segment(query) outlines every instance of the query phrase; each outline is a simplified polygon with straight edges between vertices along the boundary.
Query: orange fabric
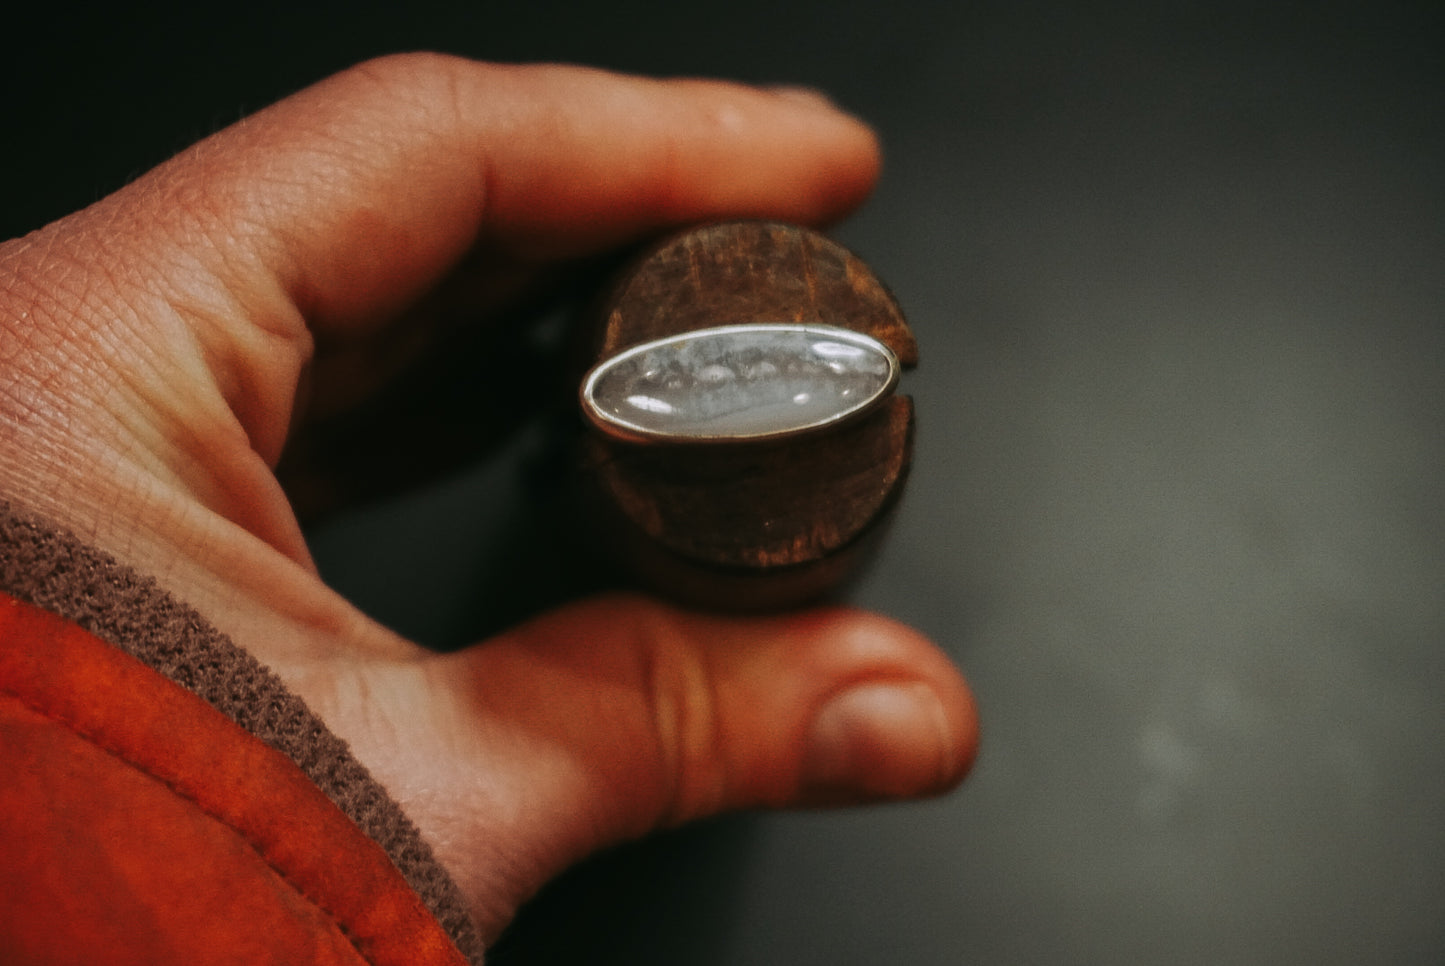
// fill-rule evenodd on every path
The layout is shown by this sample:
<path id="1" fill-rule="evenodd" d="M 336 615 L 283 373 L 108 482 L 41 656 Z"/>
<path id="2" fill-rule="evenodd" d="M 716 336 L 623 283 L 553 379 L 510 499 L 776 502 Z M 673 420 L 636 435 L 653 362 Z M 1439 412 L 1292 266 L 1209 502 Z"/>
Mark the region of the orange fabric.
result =
<path id="1" fill-rule="evenodd" d="M 289 759 L 252 736 L 199 698 L 122 652 L 58 617 L 0 593 L 0 932 L 0 963 L 391 963 L 465 965 L 465 960 L 386 856 Z"/>

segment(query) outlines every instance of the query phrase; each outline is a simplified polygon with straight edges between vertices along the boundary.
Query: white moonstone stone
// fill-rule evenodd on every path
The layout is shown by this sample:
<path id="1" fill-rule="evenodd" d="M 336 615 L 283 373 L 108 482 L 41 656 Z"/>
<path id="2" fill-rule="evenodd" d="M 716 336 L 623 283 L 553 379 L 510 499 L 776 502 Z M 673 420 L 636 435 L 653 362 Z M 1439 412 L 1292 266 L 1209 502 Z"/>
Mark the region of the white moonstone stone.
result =
<path id="1" fill-rule="evenodd" d="M 891 393 L 899 379 L 899 361 L 885 345 L 867 335 L 832 326 L 783 323 L 750 323 L 693 331 L 629 348 L 600 363 L 585 378 L 580 396 L 585 415 L 603 431 L 615 437 L 637 441 L 676 442 L 739 441 L 777 438 L 827 427 L 867 411 Z"/>

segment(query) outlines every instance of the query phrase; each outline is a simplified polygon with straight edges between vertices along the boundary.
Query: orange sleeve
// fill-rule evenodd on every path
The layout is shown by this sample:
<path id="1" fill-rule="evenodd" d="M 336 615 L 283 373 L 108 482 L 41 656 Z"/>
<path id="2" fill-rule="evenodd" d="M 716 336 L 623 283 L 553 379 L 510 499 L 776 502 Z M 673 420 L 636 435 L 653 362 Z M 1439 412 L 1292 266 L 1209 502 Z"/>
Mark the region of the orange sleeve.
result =
<path id="1" fill-rule="evenodd" d="M 195 694 L 73 623 L 0 592 L 0 963 L 277 963 L 466 964 L 466 960 L 381 847 L 359 829 L 290 758 L 258 739 Z"/>

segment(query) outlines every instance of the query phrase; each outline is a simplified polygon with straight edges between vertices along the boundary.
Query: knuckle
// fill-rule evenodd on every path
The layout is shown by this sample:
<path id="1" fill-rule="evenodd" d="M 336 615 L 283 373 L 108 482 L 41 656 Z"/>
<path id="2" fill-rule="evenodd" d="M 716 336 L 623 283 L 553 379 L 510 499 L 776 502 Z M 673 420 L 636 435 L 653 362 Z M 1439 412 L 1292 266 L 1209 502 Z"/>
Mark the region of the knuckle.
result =
<path id="1" fill-rule="evenodd" d="M 426 51 L 385 54 L 360 62 L 338 76 L 355 78 L 383 88 L 401 88 L 427 85 L 444 81 L 464 65 L 472 63 L 458 56 Z"/>
<path id="2" fill-rule="evenodd" d="M 452 55 L 428 52 L 414 52 L 387 55 L 362 62 L 340 75 L 339 82 L 358 88 L 362 97 L 377 97 L 415 112 L 423 122 L 452 121 L 465 115 L 467 94 L 483 65 Z"/>
<path id="3" fill-rule="evenodd" d="M 724 739 L 715 677 L 679 614 L 659 612 L 649 626 L 641 651 L 642 669 L 656 751 L 664 776 L 660 819 L 664 825 L 675 825 L 716 811 L 725 798 L 726 782 Z"/>

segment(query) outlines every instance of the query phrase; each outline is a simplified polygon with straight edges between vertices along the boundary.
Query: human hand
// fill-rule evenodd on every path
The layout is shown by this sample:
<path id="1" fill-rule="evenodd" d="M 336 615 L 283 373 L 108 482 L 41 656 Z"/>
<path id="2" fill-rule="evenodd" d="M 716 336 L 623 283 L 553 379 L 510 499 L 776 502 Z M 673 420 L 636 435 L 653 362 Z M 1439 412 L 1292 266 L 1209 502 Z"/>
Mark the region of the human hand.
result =
<path id="1" fill-rule="evenodd" d="M 418 54 L 367 63 L 308 89 L 218 134 L 82 212 L 0 248 L 0 494 L 45 515 L 160 582 L 279 674 L 397 797 L 461 887 L 486 937 L 495 937 L 520 902 L 560 869 L 600 846 L 726 809 L 837 803 L 940 792 L 961 778 L 973 758 L 977 729 L 969 693 L 946 657 L 916 633 L 878 616 L 839 608 L 773 618 L 729 619 L 687 614 L 643 598 L 616 596 L 576 603 L 457 654 L 435 655 L 372 622 L 320 581 L 274 468 L 292 431 L 360 401 L 435 340 L 439 299 L 475 308 L 478 320 L 547 278 L 550 268 L 698 220 L 757 216 L 815 225 L 842 216 L 865 196 L 877 174 L 878 151 L 867 129 L 805 95 L 697 81 L 655 82 L 566 67 L 502 67 Z"/>

